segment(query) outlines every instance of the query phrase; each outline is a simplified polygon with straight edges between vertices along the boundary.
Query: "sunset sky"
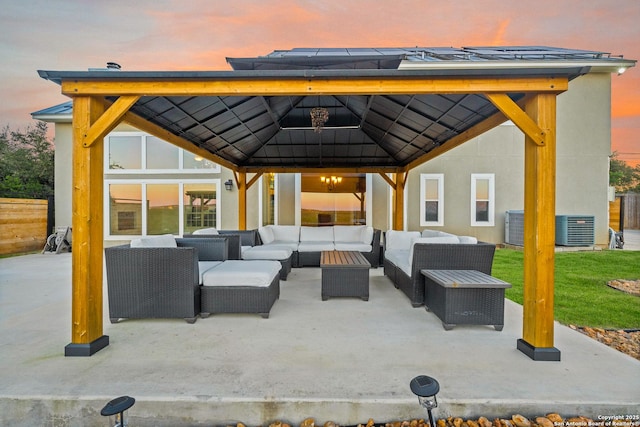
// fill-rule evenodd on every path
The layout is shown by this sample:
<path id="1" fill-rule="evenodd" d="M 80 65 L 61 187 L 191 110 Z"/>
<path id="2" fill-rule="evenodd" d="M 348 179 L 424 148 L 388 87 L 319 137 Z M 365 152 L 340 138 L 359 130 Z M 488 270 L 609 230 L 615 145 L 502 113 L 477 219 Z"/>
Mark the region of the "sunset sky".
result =
<path id="1" fill-rule="evenodd" d="M 36 70 L 81 70 L 104 66 L 109 61 L 117 62 L 126 70 L 230 70 L 225 57 L 252 57 L 266 54 L 274 50 L 298 47 L 369 47 L 539 45 L 602 51 L 636 60 L 640 60 L 640 0 L 360 0 L 119 0 L 99 1 L 77 0 L 0 0 L 0 94 L 0 126 L 21 129 L 32 123 L 31 112 L 67 101 L 58 86 L 39 77 Z M 640 163 L 640 67 L 634 67 L 621 76 L 612 75 L 612 149 L 622 154 L 618 157 L 632 164 Z"/>

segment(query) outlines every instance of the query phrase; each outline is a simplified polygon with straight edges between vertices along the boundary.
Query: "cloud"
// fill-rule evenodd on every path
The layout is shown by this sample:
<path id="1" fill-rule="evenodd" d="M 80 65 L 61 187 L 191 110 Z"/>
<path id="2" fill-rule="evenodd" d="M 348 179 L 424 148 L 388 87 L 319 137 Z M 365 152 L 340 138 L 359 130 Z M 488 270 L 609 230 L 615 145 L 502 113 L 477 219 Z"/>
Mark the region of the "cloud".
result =
<path id="1" fill-rule="evenodd" d="M 118 62 L 127 70 L 230 70 L 225 57 L 248 57 L 264 55 L 276 49 L 290 49 L 296 47 L 376 47 L 518 45 L 543 45 L 604 51 L 640 60 L 640 0 L 537 0 L 510 2 L 499 0 L 382 0 L 373 2 L 369 0 L 247 0 L 221 1 L 199 0 L 116 0 L 94 2 L 78 0 L 23 0 L 3 2 L 0 12 L 0 55 L 3 65 L 0 75 L 0 92 L 4 96 L 0 108 L 0 122 L 23 126 L 31 121 L 30 112 L 64 101 L 58 87 L 37 77 L 36 69 L 82 70 L 91 67 L 103 67 L 108 60 Z M 615 127 L 619 117 L 640 124 L 640 69 L 631 69 L 621 76 L 612 75 L 612 115 Z M 615 144 L 619 133 L 613 132 Z"/>

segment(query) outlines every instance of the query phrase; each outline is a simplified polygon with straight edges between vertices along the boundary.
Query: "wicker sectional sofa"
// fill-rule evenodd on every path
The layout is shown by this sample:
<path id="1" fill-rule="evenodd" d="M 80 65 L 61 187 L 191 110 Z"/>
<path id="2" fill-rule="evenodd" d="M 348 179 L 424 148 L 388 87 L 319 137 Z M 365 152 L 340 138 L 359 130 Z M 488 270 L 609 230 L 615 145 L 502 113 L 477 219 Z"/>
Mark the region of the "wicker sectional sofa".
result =
<path id="1" fill-rule="evenodd" d="M 490 275 L 495 251 L 495 245 L 484 242 L 479 242 L 475 238 L 466 236 L 458 236 L 438 231 L 426 230 L 422 232 L 398 231 L 389 230 L 385 234 L 384 273 L 409 299 L 413 307 L 421 307 L 424 303 L 425 290 L 424 279 L 420 271 L 424 269 L 453 270 L 476 270 Z"/>
<path id="2" fill-rule="evenodd" d="M 273 247 L 264 246 L 259 244 L 259 238 L 257 230 L 218 230 L 214 228 L 206 228 L 195 231 L 191 236 L 198 238 L 206 237 L 213 238 L 225 238 L 229 240 L 229 260 L 275 260 L 281 262 L 280 279 L 286 281 L 293 264 L 293 251 L 287 247 L 271 246 Z"/>
<path id="3" fill-rule="evenodd" d="M 273 247 L 286 247 L 293 251 L 293 267 L 320 266 L 320 252 L 330 250 L 355 251 L 361 252 L 374 269 L 379 266 L 380 246 L 381 231 L 364 225 L 315 227 L 305 226 L 275 225 L 268 225 L 258 229 L 261 245 Z"/>

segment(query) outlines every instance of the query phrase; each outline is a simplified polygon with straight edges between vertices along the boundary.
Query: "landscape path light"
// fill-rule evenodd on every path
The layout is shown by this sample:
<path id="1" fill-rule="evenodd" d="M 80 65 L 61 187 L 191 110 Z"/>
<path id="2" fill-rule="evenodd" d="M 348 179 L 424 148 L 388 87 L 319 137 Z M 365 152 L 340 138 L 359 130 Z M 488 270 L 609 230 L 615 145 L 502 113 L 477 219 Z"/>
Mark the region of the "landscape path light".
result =
<path id="1" fill-rule="evenodd" d="M 425 375 L 421 375 L 412 379 L 410 383 L 411 392 L 418 396 L 418 399 L 421 406 L 427 409 L 429 418 L 430 426 L 435 427 L 435 425 L 432 414 L 432 409 L 437 408 L 437 401 L 436 396 L 439 391 L 439 383 L 433 378 Z"/>
<path id="2" fill-rule="evenodd" d="M 115 415 L 115 423 L 112 427 L 124 427 L 127 425 L 124 418 L 124 412 L 134 405 L 135 401 L 134 397 L 126 396 L 122 396 L 109 401 L 99 413 L 103 416 L 111 417 L 111 416 Z"/>

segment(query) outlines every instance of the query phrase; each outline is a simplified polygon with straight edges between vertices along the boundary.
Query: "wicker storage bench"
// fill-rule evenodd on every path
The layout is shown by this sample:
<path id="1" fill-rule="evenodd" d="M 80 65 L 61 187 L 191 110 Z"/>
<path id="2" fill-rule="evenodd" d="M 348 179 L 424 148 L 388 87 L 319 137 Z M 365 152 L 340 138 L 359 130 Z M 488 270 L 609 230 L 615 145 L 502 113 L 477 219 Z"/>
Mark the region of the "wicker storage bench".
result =
<path id="1" fill-rule="evenodd" d="M 413 255 L 411 259 L 410 275 L 399 266 L 395 264 L 385 257 L 384 266 L 384 273 L 389 277 L 396 287 L 406 294 L 414 308 L 424 305 L 424 277 L 420 271 L 424 269 L 478 270 L 486 274 L 491 274 L 495 245 L 479 241 L 477 244 L 466 244 L 460 243 L 456 244 L 440 243 L 416 243 L 413 247 Z M 411 252 L 407 251 L 407 263 Z"/>
<path id="2" fill-rule="evenodd" d="M 511 288 L 510 284 L 478 271 L 472 270 L 420 270 L 425 279 L 425 308 L 431 311 L 439 317 L 445 330 L 450 330 L 457 324 L 493 325 L 497 331 L 502 331 L 504 323 L 504 298 L 505 288 Z"/>
<path id="3" fill-rule="evenodd" d="M 214 313 L 258 313 L 264 318 L 268 318 L 271 308 L 280 295 L 279 281 L 281 265 L 278 261 L 260 261 L 228 260 L 218 266 L 207 271 L 203 277 L 203 284 L 201 290 L 201 317 L 205 318 Z"/>
<path id="4" fill-rule="evenodd" d="M 369 270 L 371 266 L 367 259 L 360 252 L 352 251 L 322 251 L 320 264 L 322 277 L 322 285 L 321 296 L 323 301 L 331 297 L 358 297 L 365 301 L 369 300 Z"/>

